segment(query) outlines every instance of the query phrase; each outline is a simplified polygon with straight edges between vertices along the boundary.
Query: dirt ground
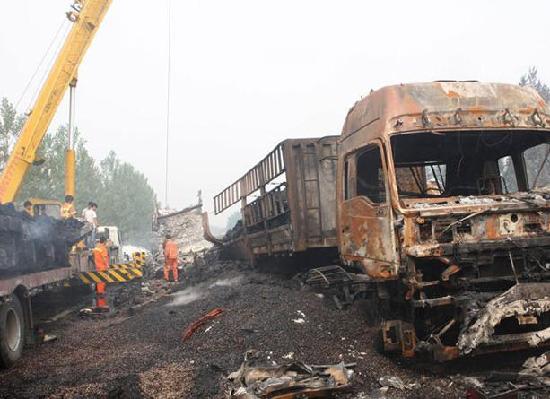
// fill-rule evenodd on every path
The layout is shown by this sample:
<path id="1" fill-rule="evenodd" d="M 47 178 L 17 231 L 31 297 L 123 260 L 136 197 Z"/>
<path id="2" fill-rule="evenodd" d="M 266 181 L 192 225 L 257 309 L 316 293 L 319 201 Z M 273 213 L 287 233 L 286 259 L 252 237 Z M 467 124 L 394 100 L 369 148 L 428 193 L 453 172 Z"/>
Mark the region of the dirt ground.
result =
<path id="1" fill-rule="evenodd" d="M 156 293 L 137 297 L 138 305 L 121 307 L 117 314 L 100 318 L 82 318 L 75 312 L 59 320 L 43 325 L 45 332 L 58 335 L 58 340 L 27 350 L 22 360 L 12 369 L 0 372 L 0 398 L 86 398 L 91 397 L 128 398 L 224 398 L 231 387 L 226 377 L 229 373 L 238 369 L 247 350 L 257 349 L 267 362 L 285 363 L 289 357 L 311 364 L 357 363 L 352 392 L 339 396 L 343 398 L 465 398 L 462 374 L 474 373 L 480 364 L 451 368 L 392 359 L 377 353 L 373 344 L 375 332 L 366 325 L 364 305 L 358 303 L 344 310 L 337 310 L 329 299 L 309 290 L 298 290 L 287 278 L 254 271 L 238 264 L 216 262 L 189 272 L 184 282 L 165 290 L 159 281 L 149 282 L 149 288 Z M 201 327 L 187 342 L 181 342 L 182 332 L 194 320 L 217 307 L 223 308 L 223 315 Z M 398 376 L 407 384 L 416 384 L 410 389 L 389 388 L 385 395 L 380 390 L 379 377 Z"/>

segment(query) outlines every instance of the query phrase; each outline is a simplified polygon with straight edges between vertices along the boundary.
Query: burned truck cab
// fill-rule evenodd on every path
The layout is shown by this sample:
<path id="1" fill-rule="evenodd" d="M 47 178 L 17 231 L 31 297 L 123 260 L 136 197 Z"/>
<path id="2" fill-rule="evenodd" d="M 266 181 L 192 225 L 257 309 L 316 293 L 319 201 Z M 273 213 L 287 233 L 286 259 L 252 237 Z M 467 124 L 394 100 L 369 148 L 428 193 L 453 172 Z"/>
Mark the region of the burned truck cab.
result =
<path id="1" fill-rule="evenodd" d="M 534 90 L 513 85 L 470 82 L 435 82 L 392 86 L 374 92 L 355 104 L 348 114 L 338 146 L 337 204 L 338 242 L 343 262 L 366 273 L 375 287 L 377 304 L 382 313 L 382 336 L 385 349 L 411 356 L 425 352 L 440 360 L 504 350 L 512 350 L 543 346 L 550 342 L 550 108 Z"/>

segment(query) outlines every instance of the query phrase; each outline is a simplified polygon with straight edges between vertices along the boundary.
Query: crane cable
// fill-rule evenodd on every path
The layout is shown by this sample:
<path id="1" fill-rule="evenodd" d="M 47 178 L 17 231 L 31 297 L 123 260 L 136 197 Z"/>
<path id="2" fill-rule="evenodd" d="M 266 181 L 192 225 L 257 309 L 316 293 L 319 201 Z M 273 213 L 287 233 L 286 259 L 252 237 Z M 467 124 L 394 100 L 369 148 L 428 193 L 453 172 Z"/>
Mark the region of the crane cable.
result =
<path id="1" fill-rule="evenodd" d="M 50 65 L 53 61 L 52 54 L 54 57 L 58 53 L 61 46 L 62 41 L 58 42 L 61 31 L 67 26 L 68 20 L 64 17 L 57 30 L 50 42 L 40 61 L 37 66 L 24 88 L 16 103 L 15 108 L 17 110 L 27 93 L 28 93 L 29 89 L 39 72 L 42 68 L 48 56 L 52 57 L 52 58 L 48 64 Z M 29 110 L 36 97 L 44 80 L 48 70 L 48 67 L 43 74 L 40 80 L 41 83 L 35 91 L 31 99 L 30 104 L 28 107 Z M 51 51 L 57 41 L 58 45 L 56 51 L 53 52 Z"/>
<path id="2" fill-rule="evenodd" d="M 165 174 L 165 207 L 168 208 L 168 188 L 169 166 L 169 148 L 170 126 L 171 97 L 171 63 L 172 31 L 171 17 L 172 9 L 171 11 L 172 4 L 171 0 L 168 0 L 168 55 L 167 88 L 167 96 L 166 135 Z"/>
<path id="3" fill-rule="evenodd" d="M 61 50 L 63 46 L 65 41 L 64 39 L 68 34 L 72 26 L 67 25 L 61 39 L 58 43 L 55 51 L 51 53 L 51 57 L 47 65 L 43 72 L 41 77 L 40 82 L 37 86 L 29 103 L 28 108 L 32 113 L 32 106 L 36 101 L 40 92 L 44 85 L 53 66 L 56 61 L 57 57 Z"/>

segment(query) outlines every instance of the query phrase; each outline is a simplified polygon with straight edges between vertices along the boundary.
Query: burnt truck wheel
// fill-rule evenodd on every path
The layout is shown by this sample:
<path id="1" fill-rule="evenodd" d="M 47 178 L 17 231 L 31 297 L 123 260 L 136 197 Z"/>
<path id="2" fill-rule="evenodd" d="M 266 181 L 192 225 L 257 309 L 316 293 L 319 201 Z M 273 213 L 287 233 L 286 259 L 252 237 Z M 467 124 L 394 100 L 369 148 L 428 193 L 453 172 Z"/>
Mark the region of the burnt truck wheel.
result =
<path id="1" fill-rule="evenodd" d="M 12 296 L 8 301 L 0 305 L 0 367 L 5 368 L 11 367 L 21 357 L 24 344 L 24 322 L 22 306 L 19 300 L 16 296 Z"/>

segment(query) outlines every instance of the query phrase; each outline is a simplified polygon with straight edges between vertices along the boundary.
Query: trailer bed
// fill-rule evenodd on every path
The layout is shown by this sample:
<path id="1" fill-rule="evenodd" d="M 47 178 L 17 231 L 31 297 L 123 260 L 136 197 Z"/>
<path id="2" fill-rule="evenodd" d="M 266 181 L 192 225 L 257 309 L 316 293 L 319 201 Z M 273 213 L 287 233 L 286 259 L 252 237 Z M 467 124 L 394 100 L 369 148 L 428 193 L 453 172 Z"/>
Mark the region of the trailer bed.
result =
<path id="1" fill-rule="evenodd" d="M 41 272 L 25 274 L 3 279 L 0 280 L 0 297 L 9 295 L 19 286 L 23 286 L 28 290 L 30 290 L 41 286 L 58 282 L 71 278 L 73 274 L 71 267 L 64 267 Z"/>

